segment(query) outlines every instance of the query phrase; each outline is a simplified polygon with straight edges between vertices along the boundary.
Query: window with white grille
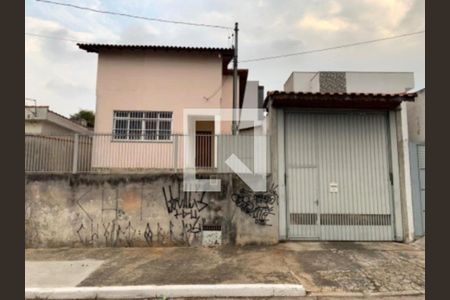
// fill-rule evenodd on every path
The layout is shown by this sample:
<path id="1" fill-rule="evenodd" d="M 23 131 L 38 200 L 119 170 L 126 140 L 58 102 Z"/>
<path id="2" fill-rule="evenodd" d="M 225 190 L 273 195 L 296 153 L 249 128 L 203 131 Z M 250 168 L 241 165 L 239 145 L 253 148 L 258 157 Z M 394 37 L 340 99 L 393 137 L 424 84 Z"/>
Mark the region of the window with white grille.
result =
<path id="1" fill-rule="evenodd" d="M 115 140 L 120 140 L 167 141 L 171 140 L 172 120 L 172 112 L 167 112 L 153 111 L 149 112 L 135 111 L 114 111 L 113 120 L 113 135 Z"/>

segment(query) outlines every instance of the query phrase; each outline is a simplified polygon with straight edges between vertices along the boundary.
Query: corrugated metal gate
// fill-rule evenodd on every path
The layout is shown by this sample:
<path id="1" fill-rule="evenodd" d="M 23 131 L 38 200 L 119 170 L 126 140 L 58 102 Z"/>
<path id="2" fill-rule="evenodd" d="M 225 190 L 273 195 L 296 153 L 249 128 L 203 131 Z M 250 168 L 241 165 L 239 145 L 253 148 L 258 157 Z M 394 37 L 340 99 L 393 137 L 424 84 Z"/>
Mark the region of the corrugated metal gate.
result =
<path id="1" fill-rule="evenodd" d="M 392 177 L 390 167 L 389 135 L 388 117 L 387 113 L 358 112 L 340 113 L 286 112 L 285 121 L 286 176 L 288 239 L 352 240 L 394 240 L 394 224 L 392 196 Z"/>

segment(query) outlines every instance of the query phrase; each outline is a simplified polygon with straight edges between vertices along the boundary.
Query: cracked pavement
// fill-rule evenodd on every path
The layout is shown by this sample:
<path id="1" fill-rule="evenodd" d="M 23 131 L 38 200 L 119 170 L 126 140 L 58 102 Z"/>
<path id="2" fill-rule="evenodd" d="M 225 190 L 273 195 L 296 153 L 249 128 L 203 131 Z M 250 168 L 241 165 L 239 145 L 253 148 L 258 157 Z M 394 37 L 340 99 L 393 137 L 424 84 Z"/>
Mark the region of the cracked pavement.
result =
<path id="1" fill-rule="evenodd" d="M 215 248 L 191 247 L 109 248 L 71 248 L 49 249 L 25 249 L 26 261 L 71 261 L 89 259 L 105 261 L 76 286 L 144 285 L 149 284 L 162 285 L 171 284 L 260 283 L 299 283 L 304 286 L 309 295 L 329 295 L 347 293 L 377 294 L 382 293 L 401 295 L 425 293 L 425 257 L 424 242 L 409 244 L 386 242 L 288 242 L 270 246 L 252 246 L 238 247 L 226 246 Z"/>

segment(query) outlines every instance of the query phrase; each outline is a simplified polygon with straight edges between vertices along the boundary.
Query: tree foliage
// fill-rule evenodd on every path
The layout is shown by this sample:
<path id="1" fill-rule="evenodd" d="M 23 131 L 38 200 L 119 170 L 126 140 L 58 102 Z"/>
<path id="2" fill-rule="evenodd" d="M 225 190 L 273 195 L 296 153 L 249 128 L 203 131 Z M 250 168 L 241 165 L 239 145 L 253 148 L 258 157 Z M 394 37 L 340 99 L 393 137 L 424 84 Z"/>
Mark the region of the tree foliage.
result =
<path id="1" fill-rule="evenodd" d="M 87 124 L 87 127 L 92 128 L 94 127 L 95 120 L 95 116 L 94 112 L 89 110 L 85 110 L 81 109 L 80 111 L 72 115 L 70 115 L 70 119 L 73 120 L 85 120 Z"/>

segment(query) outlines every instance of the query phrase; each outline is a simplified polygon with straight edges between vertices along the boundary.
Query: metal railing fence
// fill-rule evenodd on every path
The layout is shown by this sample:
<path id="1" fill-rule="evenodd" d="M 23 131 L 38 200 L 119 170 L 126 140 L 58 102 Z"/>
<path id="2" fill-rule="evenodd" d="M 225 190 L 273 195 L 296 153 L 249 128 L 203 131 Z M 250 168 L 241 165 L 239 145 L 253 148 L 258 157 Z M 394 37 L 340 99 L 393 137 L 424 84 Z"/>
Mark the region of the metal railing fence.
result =
<path id="1" fill-rule="evenodd" d="M 226 162 L 233 153 L 246 166 L 253 171 L 256 164 L 265 164 L 267 173 L 270 169 L 269 150 L 269 136 L 239 135 L 209 135 L 205 134 L 185 135 L 173 134 L 159 138 L 153 134 L 140 137 L 132 136 L 120 136 L 116 134 L 66 135 L 51 136 L 25 134 L 25 172 L 30 173 L 36 172 L 47 173 L 124 173 L 162 171 L 180 172 L 184 168 L 221 173 L 233 172 Z"/>

